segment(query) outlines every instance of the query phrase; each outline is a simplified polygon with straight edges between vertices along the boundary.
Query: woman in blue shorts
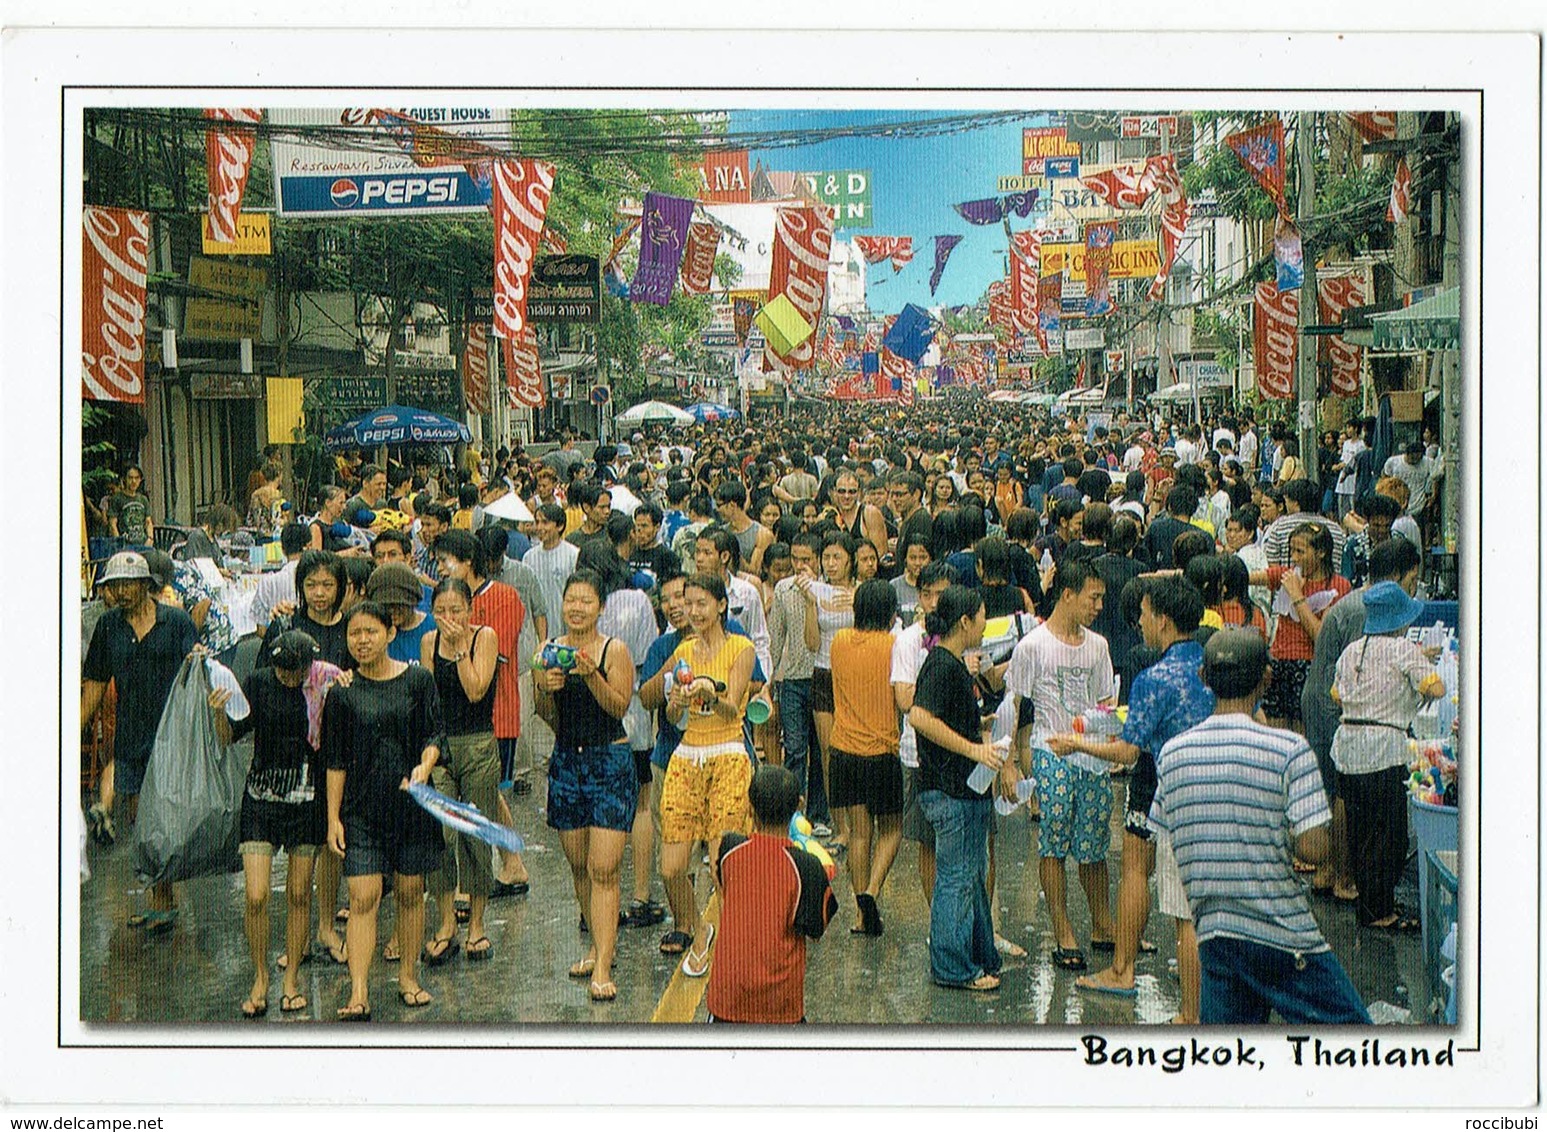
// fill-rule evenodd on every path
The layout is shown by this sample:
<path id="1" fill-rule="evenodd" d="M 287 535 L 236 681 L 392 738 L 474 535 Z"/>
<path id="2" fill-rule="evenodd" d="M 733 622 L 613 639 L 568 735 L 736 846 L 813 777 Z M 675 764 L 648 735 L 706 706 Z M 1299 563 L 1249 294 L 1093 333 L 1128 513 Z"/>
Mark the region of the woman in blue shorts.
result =
<path id="1" fill-rule="evenodd" d="M 634 762 L 621 721 L 633 696 L 635 677 L 629 650 L 620 642 L 602 635 L 596 626 L 604 604 L 603 583 L 594 572 L 579 569 L 568 578 L 563 592 L 562 611 L 566 631 L 555 643 L 573 650 L 572 666 L 533 667 L 537 712 L 556 734 L 548 775 L 547 823 L 560 833 L 561 846 L 569 862 L 582 921 L 591 928 L 592 945 L 585 957 L 569 968 L 570 978 L 589 979 L 592 1001 L 614 1000 L 617 989 L 610 978 L 616 943 L 620 897 L 619 876 L 622 857 L 633 822 L 638 786 Z"/>

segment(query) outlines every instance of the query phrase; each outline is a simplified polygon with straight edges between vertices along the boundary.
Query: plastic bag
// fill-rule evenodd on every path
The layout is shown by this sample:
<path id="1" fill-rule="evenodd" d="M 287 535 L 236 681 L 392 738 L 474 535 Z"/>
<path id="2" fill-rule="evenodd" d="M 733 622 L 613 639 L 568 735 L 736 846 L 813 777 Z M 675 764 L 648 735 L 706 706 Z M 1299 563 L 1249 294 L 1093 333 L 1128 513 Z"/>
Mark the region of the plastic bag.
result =
<path id="1" fill-rule="evenodd" d="M 156 735 L 140 797 L 134 848 L 134 866 L 145 883 L 171 882 L 237 870 L 241 866 L 238 849 L 240 805 L 247 774 L 246 760 L 237 747 L 225 748 L 217 736 L 208 701 L 211 685 L 202 656 L 186 657 L 170 691 Z"/>

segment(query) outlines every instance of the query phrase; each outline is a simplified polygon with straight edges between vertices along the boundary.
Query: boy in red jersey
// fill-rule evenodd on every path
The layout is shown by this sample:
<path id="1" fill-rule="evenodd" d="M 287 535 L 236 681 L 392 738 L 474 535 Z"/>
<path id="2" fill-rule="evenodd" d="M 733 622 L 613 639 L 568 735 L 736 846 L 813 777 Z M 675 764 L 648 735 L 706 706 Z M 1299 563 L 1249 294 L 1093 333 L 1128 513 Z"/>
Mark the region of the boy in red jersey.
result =
<path id="1" fill-rule="evenodd" d="M 838 906 L 824 869 L 816 858 L 788 842 L 789 821 L 798 808 L 800 790 L 795 775 L 781 766 L 764 766 L 755 772 L 748 790 L 755 825 L 750 839 L 732 831 L 722 835 L 715 872 L 722 903 L 718 945 L 706 995 L 710 1022 L 773 1024 L 805 1022 L 804 981 L 807 938 L 818 939 Z"/>

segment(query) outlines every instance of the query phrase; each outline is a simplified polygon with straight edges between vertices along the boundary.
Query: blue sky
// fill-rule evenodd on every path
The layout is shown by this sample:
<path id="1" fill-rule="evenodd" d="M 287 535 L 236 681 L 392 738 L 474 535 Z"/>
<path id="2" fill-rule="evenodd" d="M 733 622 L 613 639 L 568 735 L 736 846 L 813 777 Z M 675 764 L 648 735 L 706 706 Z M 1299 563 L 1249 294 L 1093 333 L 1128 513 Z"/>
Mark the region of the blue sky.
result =
<path id="1" fill-rule="evenodd" d="M 1020 173 L 1022 128 L 1040 124 L 1044 115 L 1028 110 L 1028 117 L 941 137 L 905 138 L 868 137 L 839 139 L 811 145 L 751 151 L 751 161 L 772 169 L 802 172 L 853 169 L 870 169 L 874 224 L 869 228 L 839 232 L 844 239 L 857 234 L 913 236 L 915 259 L 897 275 L 886 261 L 868 268 L 866 297 L 873 311 L 895 313 L 907 302 L 926 306 L 967 304 L 977 301 L 992 280 L 1004 277 L 1006 246 L 1003 225 L 971 226 L 952 209 L 952 203 L 998 195 L 997 177 Z M 731 111 L 730 130 L 819 129 L 861 122 L 915 120 L 931 113 L 915 110 L 821 111 Z M 934 298 L 929 295 L 928 282 L 934 260 L 934 235 L 958 234 L 964 237 L 952 253 Z M 1011 218 L 1017 229 L 1030 223 Z"/>

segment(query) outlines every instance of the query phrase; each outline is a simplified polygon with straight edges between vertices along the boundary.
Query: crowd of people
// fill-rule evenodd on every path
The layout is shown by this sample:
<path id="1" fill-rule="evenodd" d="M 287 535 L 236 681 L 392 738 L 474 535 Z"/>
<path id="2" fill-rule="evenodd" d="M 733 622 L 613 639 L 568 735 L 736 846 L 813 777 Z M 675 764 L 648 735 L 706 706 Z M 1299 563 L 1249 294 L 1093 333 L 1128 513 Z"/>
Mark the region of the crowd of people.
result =
<path id="1" fill-rule="evenodd" d="M 348 967 L 350 991 L 339 1020 L 369 1021 L 379 902 L 390 891 L 396 915 L 381 957 L 397 964 L 396 992 L 410 1009 L 432 1001 L 419 968 L 493 958 L 487 904 L 530 892 L 522 858 L 438 825 L 403 789 L 424 782 L 513 828 L 512 804 L 545 781 L 545 813 L 568 861 L 585 948 L 568 969 L 598 1003 L 620 995 L 612 974 L 620 930 L 665 925 L 658 945 L 689 978 L 707 977 L 710 1018 L 724 1022 L 802 1021 L 804 948 L 836 912 L 835 876 L 789 838 L 798 811 L 847 876 L 855 935 L 882 934 L 888 875 L 907 842 L 929 907 L 928 976 L 943 986 L 994 991 L 1004 959 L 1026 953 L 993 924 L 997 810 L 1027 805 L 1057 965 L 1091 993 L 1133 997 L 1154 882 L 1159 912 L 1176 920 L 1181 1022 L 1369 1021 L 1311 914 L 1314 895 L 1354 903 L 1364 929 L 1409 932 L 1416 923 L 1393 899 L 1406 857 L 1405 732 L 1422 703 L 1445 692 L 1426 652 L 1408 640 L 1443 460 L 1428 434 L 1378 463 L 1370 421 L 1323 436 L 1314 482 L 1289 430 L 1239 413 L 1188 425 L 1140 418 L 1066 419 L 972 401 L 892 411 L 822 403 L 742 427 L 651 428 L 583 454 L 573 432 L 540 457 L 519 448 L 383 467 L 343 456 L 307 508 L 287 504 L 277 463 L 256 469 L 247 500 L 248 524 L 277 537 L 284 564 L 257 584 L 258 658 L 238 697 L 222 686 L 208 700 L 223 741 L 254 738 L 240 830 L 253 984 L 239 1012 L 262 1016 L 270 1001 L 268 881 L 275 852 L 289 855 L 280 1010 L 308 1008 L 296 972 L 315 955 Z M 87 821 L 103 845 L 131 821 L 162 706 L 182 658 L 196 648 L 229 665 L 242 649 L 190 558 L 213 557 L 236 524 L 232 507 L 211 507 L 176 555 L 156 552 L 137 468 L 94 511 L 126 548 L 106 563 L 83 669 L 82 730 L 112 701 L 116 739 Z M 176 924 L 176 894 L 163 884 L 130 922 L 154 934 Z M 1116 908 L 1108 868 L 1115 776 L 1127 777 Z M 701 906 L 692 866 L 705 851 L 721 906 L 717 921 Z M 1067 911 L 1070 856 L 1089 911 L 1086 940 Z M 514 493 L 532 520 L 497 519 L 489 508 Z"/>

